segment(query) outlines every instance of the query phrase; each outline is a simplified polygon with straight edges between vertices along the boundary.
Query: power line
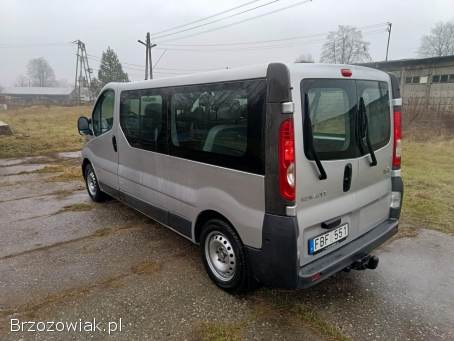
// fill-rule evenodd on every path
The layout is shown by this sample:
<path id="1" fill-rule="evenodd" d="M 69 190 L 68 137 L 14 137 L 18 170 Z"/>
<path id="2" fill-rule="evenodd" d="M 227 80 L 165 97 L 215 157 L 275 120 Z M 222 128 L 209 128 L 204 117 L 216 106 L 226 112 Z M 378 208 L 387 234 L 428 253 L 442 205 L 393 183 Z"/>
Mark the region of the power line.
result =
<path id="1" fill-rule="evenodd" d="M 172 51 L 178 51 L 201 52 L 205 53 L 210 52 L 225 52 L 234 51 L 236 52 L 241 51 L 241 52 L 250 51 L 269 50 L 271 49 L 291 47 L 295 46 L 296 42 L 291 42 L 286 44 L 282 44 L 287 40 L 276 40 L 276 42 L 281 42 L 281 44 L 277 44 L 254 46 L 246 46 L 242 47 L 238 46 L 234 47 L 216 48 L 214 45 L 214 48 L 206 48 L 176 47 L 174 48 L 166 46 L 165 48 Z M 323 43 L 326 39 L 321 37 L 327 34 L 326 33 L 315 36 L 306 39 L 309 39 L 303 43 L 307 45 L 317 43 Z M 375 29 L 374 30 L 362 32 L 368 35 L 385 32 L 381 29 L 379 30 Z"/>
<path id="2" fill-rule="evenodd" d="M 293 36 L 284 38 L 268 40 L 250 41 L 239 42 L 219 43 L 190 42 L 183 44 L 162 44 L 159 46 L 165 46 L 162 48 L 171 47 L 199 47 L 224 46 L 247 45 L 252 45 L 268 43 L 273 42 L 278 42 L 285 41 L 306 39 L 325 36 L 330 32 L 325 32 L 323 33 L 319 33 L 310 35 L 298 36 Z M 363 26 L 361 27 L 357 27 L 357 29 L 362 30 L 370 29 L 386 25 L 389 23 L 378 23 L 376 24 Z"/>
<path id="3" fill-rule="evenodd" d="M 232 23 L 217 27 L 209 29 L 188 35 L 175 38 L 168 39 L 161 42 L 159 43 L 166 43 L 164 42 L 179 40 L 187 38 L 206 33 L 215 31 L 226 28 L 253 20 L 266 16 L 276 13 L 308 3 L 308 2 L 312 2 L 312 0 L 303 0 L 287 6 L 280 8 L 258 15 L 240 20 Z"/>
<path id="4" fill-rule="evenodd" d="M 231 14 L 231 15 L 214 20 L 211 21 L 206 23 L 201 24 L 181 30 L 171 33 L 160 35 L 155 36 L 152 38 L 157 39 L 177 34 L 185 32 L 199 28 L 208 25 L 224 20 L 229 19 L 236 16 L 247 13 L 254 10 L 267 6 L 280 1 L 282 0 L 273 0 L 268 2 L 249 9 L 236 13 Z"/>
<path id="5" fill-rule="evenodd" d="M 225 10 L 209 16 L 189 22 L 185 24 L 179 25 L 153 33 L 150 35 L 153 37 L 163 33 L 165 33 L 184 27 L 213 18 L 214 17 L 227 13 L 232 11 L 249 5 L 263 0 L 253 0 L 238 6 Z"/>

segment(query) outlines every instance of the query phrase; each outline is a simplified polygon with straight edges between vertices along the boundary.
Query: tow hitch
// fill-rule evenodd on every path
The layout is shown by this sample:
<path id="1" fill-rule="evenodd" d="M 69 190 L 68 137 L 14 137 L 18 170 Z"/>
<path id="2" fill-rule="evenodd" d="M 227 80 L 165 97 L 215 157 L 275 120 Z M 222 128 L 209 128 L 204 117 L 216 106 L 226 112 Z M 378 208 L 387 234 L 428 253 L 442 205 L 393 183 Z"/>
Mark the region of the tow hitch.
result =
<path id="1" fill-rule="evenodd" d="M 376 269 L 378 265 L 379 261 L 379 257 L 372 255 L 368 255 L 356 261 L 351 265 L 343 270 L 347 272 L 348 272 L 352 269 L 355 270 Z"/>

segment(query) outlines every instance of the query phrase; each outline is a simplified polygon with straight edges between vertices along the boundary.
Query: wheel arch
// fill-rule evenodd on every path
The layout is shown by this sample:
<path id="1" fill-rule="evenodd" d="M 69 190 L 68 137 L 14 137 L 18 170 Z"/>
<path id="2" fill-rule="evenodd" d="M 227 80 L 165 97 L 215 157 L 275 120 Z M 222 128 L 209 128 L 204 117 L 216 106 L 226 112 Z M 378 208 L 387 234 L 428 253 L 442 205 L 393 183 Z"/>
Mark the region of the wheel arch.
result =
<path id="1" fill-rule="evenodd" d="M 230 220 L 222 214 L 214 210 L 205 210 L 201 212 L 197 216 L 194 229 L 194 241 L 197 243 L 201 242 L 200 241 L 200 237 L 202 232 L 202 228 L 206 222 L 212 219 L 218 219 L 222 220 L 228 224 L 234 231 L 238 237 L 241 241 L 242 242 L 240 235 L 233 224 L 232 224 Z"/>
<path id="2" fill-rule="evenodd" d="M 88 164 L 92 164 L 91 163 L 88 158 L 84 158 L 81 166 L 82 168 L 82 173 L 85 180 L 85 170 Z"/>

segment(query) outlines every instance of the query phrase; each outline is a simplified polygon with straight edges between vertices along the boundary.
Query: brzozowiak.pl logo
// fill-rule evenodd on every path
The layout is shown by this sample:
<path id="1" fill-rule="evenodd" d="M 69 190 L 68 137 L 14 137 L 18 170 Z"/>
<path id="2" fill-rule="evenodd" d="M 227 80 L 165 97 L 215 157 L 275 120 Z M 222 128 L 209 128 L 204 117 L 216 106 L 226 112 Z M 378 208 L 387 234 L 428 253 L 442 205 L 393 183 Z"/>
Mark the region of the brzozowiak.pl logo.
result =
<path id="1" fill-rule="evenodd" d="M 115 321 L 98 321 L 95 317 L 91 320 L 85 320 L 80 319 L 76 321 L 22 321 L 12 318 L 14 319 L 10 319 L 10 332 L 19 332 L 42 333 L 64 332 L 93 333 L 106 333 L 109 335 L 116 332 L 121 332 L 124 325 L 123 324 L 122 317 Z"/>

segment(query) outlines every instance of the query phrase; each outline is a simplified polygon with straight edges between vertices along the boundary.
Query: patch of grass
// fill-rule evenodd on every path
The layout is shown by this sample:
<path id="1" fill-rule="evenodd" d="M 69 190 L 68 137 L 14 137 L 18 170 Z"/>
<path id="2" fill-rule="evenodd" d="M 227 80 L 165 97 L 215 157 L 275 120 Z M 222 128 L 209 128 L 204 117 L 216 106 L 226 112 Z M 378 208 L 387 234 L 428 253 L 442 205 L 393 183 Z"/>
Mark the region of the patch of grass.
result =
<path id="1" fill-rule="evenodd" d="M 241 323 L 232 323 L 210 322 L 199 322 L 195 327 L 193 331 L 193 340 L 206 341 L 239 341 L 244 339 L 243 335 L 244 325 Z"/>
<path id="2" fill-rule="evenodd" d="M 81 148 L 84 138 L 78 134 L 77 127 L 77 120 L 79 116 L 87 115 L 92 111 L 89 106 L 68 107 L 54 106 L 31 106 L 31 107 L 12 109 L 4 112 L 0 112 L 0 120 L 9 124 L 13 132 L 13 136 L 0 136 L 0 158 L 5 158 L 40 155 L 57 152 L 78 150 Z"/>
<path id="3" fill-rule="evenodd" d="M 80 165 L 72 166 L 67 166 L 69 165 L 65 166 L 64 167 L 60 174 L 59 174 L 55 176 L 50 179 L 51 181 L 60 182 L 74 181 L 78 180 L 83 181 L 82 170 L 81 172 L 81 167 Z"/>
<path id="4" fill-rule="evenodd" d="M 92 210 L 94 208 L 93 205 L 92 205 L 85 203 L 76 203 L 70 205 L 64 206 L 61 212 L 80 212 Z"/>
<path id="5" fill-rule="evenodd" d="M 259 291 L 254 298 L 253 308 L 255 313 L 253 318 L 256 320 L 262 320 L 269 321 L 274 324 L 291 328 L 297 328 L 303 326 L 310 329 L 310 330 L 328 340 L 343 341 L 350 340 L 336 326 L 327 321 L 314 309 L 309 307 L 295 299 L 295 291 L 270 290 Z"/>
<path id="6" fill-rule="evenodd" d="M 329 323 L 324 319 L 319 316 L 314 310 L 307 307 L 303 305 L 298 305 L 295 309 L 296 316 L 297 316 L 315 331 L 321 333 L 326 339 L 331 340 L 347 341 L 349 338 L 341 333 L 337 327 Z"/>
<path id="7" fill-rule="evenodd" d="M 429 228 L 453 234 L 454 232 L 454 139 L 440 138 L 435 138 L 432 140 L 418 141 L 410 137 L 403 141 L 403 161 L 402 168 L 404 183 L 404 200 L 402 214 L 402 222 L 416 227 Z"/>
<path id="8" fill-rule="evenodd" d="M 49 181 L 62 182 L 70 181 L 74 181 L 78 180 L 83 181 L 83 178 L 80 165 L 72 163 L 65 163 L 61 164 L 53 164 L 45 166 L 46 167 L 27 173 L 60 173 L 48 179 Z"/>

